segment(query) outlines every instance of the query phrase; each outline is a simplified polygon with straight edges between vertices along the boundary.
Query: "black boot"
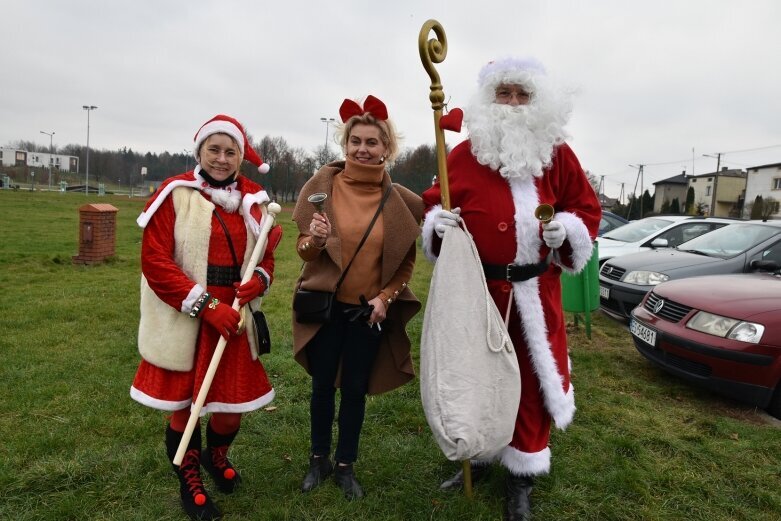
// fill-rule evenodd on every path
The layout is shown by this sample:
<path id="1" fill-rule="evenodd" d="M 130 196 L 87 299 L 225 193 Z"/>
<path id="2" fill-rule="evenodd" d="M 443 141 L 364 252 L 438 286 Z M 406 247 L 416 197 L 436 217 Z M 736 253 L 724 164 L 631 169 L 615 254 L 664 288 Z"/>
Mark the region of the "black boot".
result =
<path id="1" fill-rule="evenodd" d="M 223 435 L 215 432 L 212 428 L 210 423 L 207 423 L 207 446 L 203 457 L 201 463 L 212 477 L 219 490 L 224 493 L 229 494 L 233 492 L 241 482 L 241 477 L 228 459 L 227 454 L 229 448 L 238 433 L 238 429 L 232 433 Z"/>
<path id="2" fill-rule="evenodd" d="M 507 480 L 506 517 L 506 521 L 530 521 L 532 518 L 530 497 L 533 487 L 534 480 L 532 476 L 519 476 L 508 474 Z"/>
<path id="3" fill-rule="evenodd" d="M 183 434 L 172 429 L 169 425 L 166 431 L 166 446 L 169 459 L 172 463 L 172 467 L 180 482 L 180 495 L 183 508 L 191 520 L 208 521 L 220 519 L 221 513 L 210 499 L 201 479 L 200 472 L 200 457 L 201 437 L 200 428 L 194 431 L 184 457 L 180 466 L 173 465 L 173 461 Z"/>
<path id="4" fill-rule="evenodd" d="M 311 454 L 309 461 L 309 469 L 303 481 L 301 488 L 301 492 L 308 492 L 314 489 L 326 479 L 333 471 L 333 465 L 327 455 L 317 457 Z"/>
<path id="5" fill-rule="evenodd" d="M 441 483 L 440 488 L 442 490 L 448 490 L 462 488 L 464 484 L 463 467 L 452 477 Z M 470 462 L 471 474 L 472 483 L 482 480 L 488 473 L 489 469 L 489 465 L 478 465 Z"/>
<path id="6" fill-rule="evenodd" d="M 354 474 L 353 465 L 351 464 L 345 465 L 337 464 L 334 473 L 334 479 L 343 492 L 346 498 L 350 500 L 364 497 L 364 492 L 361 486 L 356 479 Z"/>

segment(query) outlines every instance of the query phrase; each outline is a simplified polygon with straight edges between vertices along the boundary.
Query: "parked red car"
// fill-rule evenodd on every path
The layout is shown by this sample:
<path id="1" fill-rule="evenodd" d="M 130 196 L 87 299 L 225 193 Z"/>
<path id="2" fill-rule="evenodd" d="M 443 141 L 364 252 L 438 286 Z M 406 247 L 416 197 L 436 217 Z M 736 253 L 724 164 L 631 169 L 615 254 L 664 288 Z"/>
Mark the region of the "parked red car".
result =
<path id="1" fill-rule="evenodd" d="M 781 272 L 775 262 L 768 266 L 775 272 L 707 276 L 667 281 L 655 286 L 631 313 L 630 330 L 637 350 L 654 364 L 669 372 L 714 391 L 765 409 L 776 418 L 781 418 Z"/>

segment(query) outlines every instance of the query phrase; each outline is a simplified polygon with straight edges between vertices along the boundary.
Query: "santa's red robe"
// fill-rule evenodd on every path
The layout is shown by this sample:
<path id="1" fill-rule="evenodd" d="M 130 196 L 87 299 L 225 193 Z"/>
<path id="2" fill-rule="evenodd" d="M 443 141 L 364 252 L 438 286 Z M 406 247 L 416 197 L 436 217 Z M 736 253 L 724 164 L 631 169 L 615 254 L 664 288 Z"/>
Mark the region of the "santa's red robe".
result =
<path id="1" fill-rule="evenodd" d="M 549 437 L 551 420 L 562 430 L 572 421 L 575 410 L 559 278 L 562 270 L 574 273 L 579 271 L 589 262 L 601 215 L 601 209 L 595 193 L 572 150 L 565 144 L 556 147 L 551 165 L 535 177 L 507 180 L 499 172 L 478 163 L 470 149 L 470 141 L 464 141 L 450 153 L 447 160 L 450 202 L 452 208 L 461 207 L 461 216 L 476 245 L 482 262 L 488 264 L 537 264 L 551 252 L 542 239 L 541 225 L 534 215 L 535 207 L 546 202 L 556 209 L 553 219 L 563 224 L 568 234 L 564 244 L 552 253 L 552 262 L 545 273 L 529 280 L 515 283 L 488 279 L 488 288 L 502 316 L 506 315 L 512 289 L 513 298 L 508 327 L 519 361 L 522 383 L 522 393 L 513 440 L 499 456 L 501 463 L 516 475 L 548 473 L 550 465 Z M 441 207 L 440 186 L 436 183 L 422 195 L 428 212 L 423 227 L 423 244 L 426 255 L 433 260 L 439 252 L 440 241 L 433 229 L 433 210 Z"/>
<path id="2" fill-rule="evenodd" d="M 218 212 L 228 230 L 239 263 L 246 263 L 251 252 L 250 234 L 260 230 L 258 203 L 269 201 L 261 186 L 242 176 L 225 190 L 241 193 L 241 210 L 230 213 L 211 201 L 208 184 L 194 171 L 168 179 L 148 203 L 137 222 L 145 228 L 142 245 L 142 277 L 141 326 L 139 330 L 139 348 L 143 357 L 131 389 L 131 396 L 139 402 L 154 408 L 171 411 L 187 407 L 196 397 L 220 337 L 218 332 L 200 319 L 189 318 L 189 313 L 198 296 L 205 291 L 228 305 L 233 303 L 235 292 L 233 285 L 212 285 L 206 283 L 205 273 L 207 265 L 229 267 L 235 265 L 223 227 L 212 212 Z M 216 412 L 247 412 L 266 405 L 274 398 L 274 392 L 256 352 L 251 350 L 246 332 L 230 336 L 201 413 Z M 269 234 L 265 254 L 258 267 L 273 281 L 274 259 L 273 252 L 281 237 L 281 228 L 277 226 Z M 151 315 L 170 315 L 170 322 L 166 319 Z"/>

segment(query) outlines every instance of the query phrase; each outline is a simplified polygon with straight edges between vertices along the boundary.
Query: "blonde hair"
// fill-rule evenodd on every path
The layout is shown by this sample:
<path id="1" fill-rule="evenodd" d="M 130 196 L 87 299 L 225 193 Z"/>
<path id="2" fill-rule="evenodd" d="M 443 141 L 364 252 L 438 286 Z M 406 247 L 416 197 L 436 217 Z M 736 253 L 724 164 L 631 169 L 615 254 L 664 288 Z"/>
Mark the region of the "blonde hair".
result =
<path id="1" fill-rule="evenodd" d="M 363 115 L 351 117 L 348 121 L 338 126 L 336 132 L 336 137 L 344 153 L 346 153 L 347 142 L 354 126 L 359 124 L 372 125 L 380 129 L 380 138 L 386 148 L 385 158 L 386 162 L 391 163 L 399 156 L 399 143 L 400 137 L 390 119 L 384 120 L 379 120 L 369 113 L 364 113 Z"/>

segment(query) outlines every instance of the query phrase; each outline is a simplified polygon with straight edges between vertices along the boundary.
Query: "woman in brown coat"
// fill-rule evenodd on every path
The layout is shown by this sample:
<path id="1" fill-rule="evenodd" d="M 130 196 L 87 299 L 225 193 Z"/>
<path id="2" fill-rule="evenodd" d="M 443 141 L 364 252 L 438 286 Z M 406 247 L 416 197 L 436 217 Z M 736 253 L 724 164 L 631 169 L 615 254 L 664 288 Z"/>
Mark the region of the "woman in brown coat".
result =
<path id="1" fill-rule="evenodd" d="M 310 405 L 311 445 L 309 468 L 302 485 L 302 491 L 309 492 L 331 474 L 348 499 L 363 497 L 363 491 L 353 473 L 364 416 L 366 394 L 377 394 L 394 389 L 414 378 L 409 339 L 404 326 L 420 310 L 420 303 L 408 286 L 415 264 L 416 244 L 423 205 L 420 197 L 402 186 L 393 184 L 384 166 L 398 154 L 397 137 L 384 104 L 374 96 L 368 96 L 363 106 L 346 99 L 339 110 L 342 120 L 341 143 L 347 159 L 323 166 L 302 188 L 292 217 L 299 229 L 297 252 L 305 262 L 297 287 L 308 290 L 333 291 L 344 269 L 350 266 L 336 294 L 331 320 L 324 324 L 299 323 L 293 316 L 294 357 L 312 375 L 312 393 Z M 340 390 L 337 445 L 334 456 L 336 467 L 330 462 L 332 425 L 335 415 L 335 395 L 337 386 Z M 306 199 L 315 192 L 328 194 L 321 213 Z M 358 247 L 387 190 L 390 190 L 380 214 L 362 246 Z"/>

